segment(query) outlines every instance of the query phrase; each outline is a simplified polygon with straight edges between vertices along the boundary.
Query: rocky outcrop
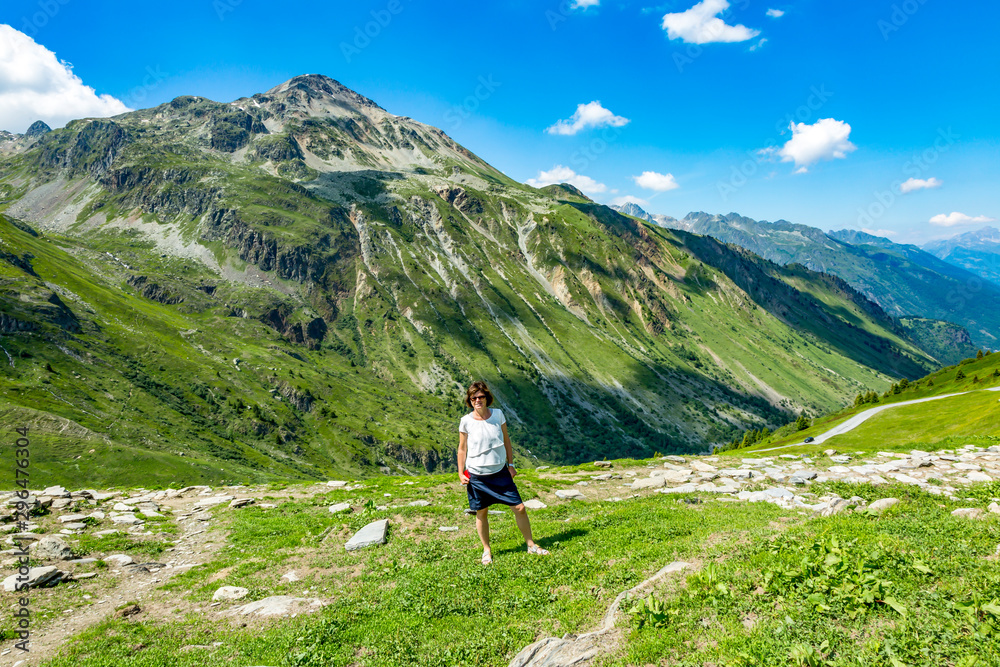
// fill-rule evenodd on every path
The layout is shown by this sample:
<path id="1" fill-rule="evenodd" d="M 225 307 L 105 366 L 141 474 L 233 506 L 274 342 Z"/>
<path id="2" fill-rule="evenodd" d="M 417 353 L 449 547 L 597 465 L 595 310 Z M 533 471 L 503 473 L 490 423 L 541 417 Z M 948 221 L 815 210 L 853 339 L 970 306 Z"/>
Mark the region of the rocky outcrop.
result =
<path id="1" fill-rule="evenodd" d="M 31 261 L 34 257 L 31 253 L 26 253 L 22 256 L 20 256 L 0 250 L 0 259 L 20 269 L 31 276 L 38 277 L 32 266 Z"/>
<path id="2" fill-rule="evenodd" d="M 258 117 L 252 115 L 241 109 L 237 108 L 213 115 L 210 130 L 210 143 L 212 148 L 218 150 L 226 152 L 233 152 L 247 145 L 254 134 L 268 134 L 268 130 Z"/>
<path id="3" fill-rule="evenodd" d="M 46 134 L 38 141 L 41 149 L 40 162 L 42 166 L 69 171 L 71 175 L 89 174 L 93 179 L 99 179 L 110 167 L 123 148 L 129 143 L 130 139 L 126 131 L 114 121 L 103 119 L 84 119 L 70 122 L 63 130 Z"/>
<path id="4" fill-rule="evenodd" d="M 26 138 L 32 138 L 41 136 L 52 131 L 51 127 L 47 125 L 44 121 L 37 120 L 25 131 L 24 136 Z"/>
<path id="5" fill-rule="evenodd" d="M 325 268 L 323 259 L 313 254 L 311 247 L 301 246 L 280 246 L 274 237 L 262 231 L 251 228 L 240 217 L 237 211 L 229 209 L 221 209 L 212 212 L 206 221 L 206 229 L 202 237 L 207 240 L 222 240 L 237 251 L 242 260 L 254 264 L 263 271 L 275 271 L 279 277 L 299 282 L 318 281 L 323 275 Z M 325 242 L 321 239 L 317 245 L 322 247 Z"/>
<path id="6" fill-rule="evenodd" d="M 35 331 L 39 326 L 35 323 L 17 319 L 5 313 L 0 313 L 0 333 L 7 334 L 22 332 Z"/>
<path id="7" fill-rule="evenodd" d="M 442 466 L 443 462 L 439 453 L 434 450 L 417 451 L 406 447 L 394 441 L 389 441 L 385 443 L 385 454 L 389 457 L 410 465 L 420 464 L 427 472 L 432 472 Z"/>
<path id="8" fill-rule="evenodd" d="M 133 276 L 128 277 L 127 283 L 138 290 L 141 295 L 146 298 L 167 305 L 173 305 L 185 301 L 184 297 L 176 294 L 156 283 L 152 282 L 145 276 Z"/>
<path id="9" fill-rule="evenodd" d="M 271 137 L 263 138 L 255 143 L 251 151 L 251 158 L 258 160 L 265 161 L 269 160 L 275 162 L 303 159 L 303 154 L 296 139 L 287 135 L 275 135 Z"/>

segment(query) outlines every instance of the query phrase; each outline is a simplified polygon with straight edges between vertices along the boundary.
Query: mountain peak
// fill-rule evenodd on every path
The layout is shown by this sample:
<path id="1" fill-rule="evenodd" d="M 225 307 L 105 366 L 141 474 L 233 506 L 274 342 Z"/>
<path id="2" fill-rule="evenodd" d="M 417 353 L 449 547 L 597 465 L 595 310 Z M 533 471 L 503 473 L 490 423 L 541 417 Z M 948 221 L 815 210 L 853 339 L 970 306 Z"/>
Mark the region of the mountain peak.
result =
<path id="1" fill-rule="evenodd" d="M 328 109 L 332 106 L 345 107 L 356 111 L 373 110 L 389 113 L 373 101 L 327 76 L 319 74 L 298 75 L 262 94 L 255 95 L 253 99 L 260 101 L 268 100 L 279 101 L 291 110 Z"/>

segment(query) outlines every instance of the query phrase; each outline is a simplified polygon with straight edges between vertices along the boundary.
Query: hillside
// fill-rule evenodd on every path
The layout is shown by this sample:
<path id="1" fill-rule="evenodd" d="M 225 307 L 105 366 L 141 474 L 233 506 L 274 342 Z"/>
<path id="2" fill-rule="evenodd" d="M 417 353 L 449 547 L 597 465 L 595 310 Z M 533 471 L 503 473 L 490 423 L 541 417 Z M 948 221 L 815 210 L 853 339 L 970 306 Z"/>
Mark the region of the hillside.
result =
<path id="1" fill-rule="evenodd" d="M 956 324 L 947 337 L 957 340 L 962 351 L 942 358 L 942 362 L 953 363 L 978 347 L 997 347 L 1000 334 L 1000 285 L 985 284 L 974 273 L 946 262 L 915 246 L 898 244 L 886 239 L 851 230 L 826 233 L 816 228 L 780 220 L 775 222 L 759 221 L 733 213 L 723 216 L 694 211 L 680 220 L 662 216 L 651 216 L 640 209 L 630 213 L 670 228 L 708 235 L 727 243 L 732 243 L 779 264 L 801 264 L 812 270 L 834 274 L 877 303 L 892 317 L 916 317 Z"/>
<path id="2" fill-rule="evenodd" d="M 769 438 L 753 446 L 723 453 L 727 455 L 745 456 L 749 452 L 766 452 L 815 453 L 833 447 L 842 451 L 871 453 L 887 448 L 892 451 L 973 445 L 990 446 L 1000 437 L 1000 393 L 1000 353 L 980 353 L 977 357 L 970 357 L 955 365 L 942 368 L 917 380 L 897 383 L 882 396 L 870 391 L 867 397 L 859 395 L 852 406 L 815 418 L 808 429 L 798 430 L 790 424 L 776 432 Z M 821 443 L 802 445 L 803 438 L 818 436 L 871 408 L 911 402 L 930 398 L 941 398 L 932 402 L 895 407 L 880 413 L 848 433 L 836 436 Z"/>
<path id="3" fill-rule="evenodd" d="M 436 129 L 396 115 L 326 77 L 311 74 L 229 104 L 191 96 L 106 120 L 78 120 L 59 130 L 13 139 L 0 162 L 2 273 L 3 412 L 7 421 L 30 424 L 38 435 L 37 470 L 55 482 L 183 483 L 325 477 L 336 474 L 432 472 L 453 466 L 454 431 L 464 386 L 475 377 L 487 378 L 510 420 L 519 460 L 566 461 L 704 450 L 751 427 L 777 426 L 804 409 L 816 414 L 839 407 L 860 391 L 884 388 L 900 377 L 918 377 L 938 364 L 889 315 L 842 281 L 798 267 L 782 267 L 706 237 L 650 226 L 591 202 L 567 185 L 541 191 L 513 182 Z"/>

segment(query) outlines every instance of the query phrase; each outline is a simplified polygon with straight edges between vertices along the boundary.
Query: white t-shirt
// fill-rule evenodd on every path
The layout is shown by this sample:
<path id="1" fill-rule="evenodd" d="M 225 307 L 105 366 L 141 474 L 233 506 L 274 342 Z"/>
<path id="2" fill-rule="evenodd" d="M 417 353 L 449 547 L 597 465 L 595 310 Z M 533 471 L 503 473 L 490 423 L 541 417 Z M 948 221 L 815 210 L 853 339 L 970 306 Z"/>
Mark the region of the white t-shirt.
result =
<path id="1" fill-rule="evenodd" d="M 502 427 L 507 422 L 501 410 L 493 408 L 490 417 L 485 420 L 476 419 L 473 412 L 462 417 L 459 428 L 460 433 L 468 434 L 468 446 L 466 462 L 466 468 L 471 474 L 482 475 L 487 475 L 499 472 L 507 463 Z"/>

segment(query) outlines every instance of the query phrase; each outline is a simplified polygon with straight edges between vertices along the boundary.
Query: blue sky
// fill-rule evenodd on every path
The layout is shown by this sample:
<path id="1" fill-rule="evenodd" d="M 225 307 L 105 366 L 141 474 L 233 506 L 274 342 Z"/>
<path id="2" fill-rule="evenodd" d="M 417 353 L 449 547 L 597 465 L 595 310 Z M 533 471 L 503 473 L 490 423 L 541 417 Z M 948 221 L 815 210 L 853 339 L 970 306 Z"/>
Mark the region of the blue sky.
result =
<path id="1" fill-rule="evenodd" d="M 539 183 L 561 176 L 586 186 L 594 200 L 608 203 L 632 196 L 651 212 L 680 217 L 693 210 L 791 220 L 827 229 L 864 228 L 910 243 L 970 231 L 1000 217 L 1000 50 L 993 34 L 1000 18 L 1000 3 L 931 0 L 841 1 L 674 0 L 658 4 L 620 0 L 517 1 L 489 3 L 413 0 L 337 3 L 267 3 L 256 0 L 205 0 L 161 3 L 5 0 L 0 19 L 14 30 L 0 31 L 0 89 L 0 118 L 11 131 L 23 131 L 34 108 L 18 113 L 17 86 L 33 87 L 27 38 L 72 65 L 72 75 L 105 99 L 75 100 L 90 112 L 152 106 L 186 93 L 226 101 L 265 90 L 297 74 L 322 72 L 395 112 L 437 126 L 514 179 Z M 67 102 L 49 113 L 59 125 L 58 112 L 78 108 Z"/>

